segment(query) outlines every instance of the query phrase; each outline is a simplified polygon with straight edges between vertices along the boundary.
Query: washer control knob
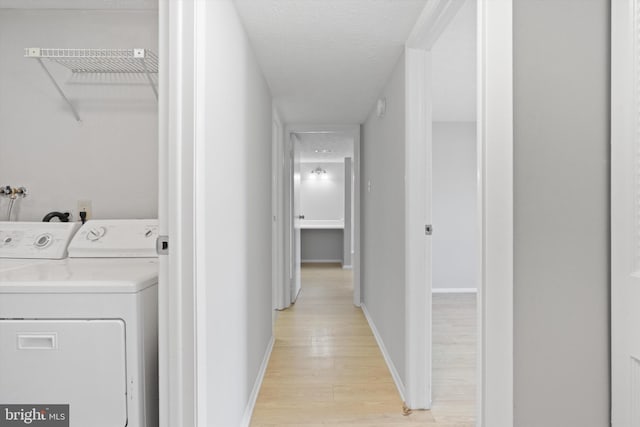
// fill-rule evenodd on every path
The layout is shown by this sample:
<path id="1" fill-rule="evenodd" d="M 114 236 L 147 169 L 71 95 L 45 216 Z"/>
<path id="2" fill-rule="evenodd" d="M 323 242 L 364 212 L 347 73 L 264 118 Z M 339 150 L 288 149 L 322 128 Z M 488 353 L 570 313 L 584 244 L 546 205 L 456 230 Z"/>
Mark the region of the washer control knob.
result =
<path id="1" fill-rule="evenodd" d="M 49 246 L 53 240 L 53 236 L 48 233 L 47 233 L 37 236 L 34 242 L 34 246 L 38 248 L 43 249 Z"/>
<path id="2" fill-rule="evenodd" d="M 90 229 L 87 233 L 86 238 L 90 241 L 97 241 L 101 239 L 106 233 L 106 231 L 105 227 L 100 226 L 102 227 L 98 227 Z"/>

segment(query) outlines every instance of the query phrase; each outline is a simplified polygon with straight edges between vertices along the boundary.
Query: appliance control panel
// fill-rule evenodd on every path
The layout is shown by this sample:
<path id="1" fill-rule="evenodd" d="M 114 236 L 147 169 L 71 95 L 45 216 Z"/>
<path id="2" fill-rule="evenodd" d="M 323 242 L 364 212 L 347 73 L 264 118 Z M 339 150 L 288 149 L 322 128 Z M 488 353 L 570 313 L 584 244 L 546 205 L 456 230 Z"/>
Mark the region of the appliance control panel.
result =
<path id="1" fill-rule="evenodd" d="M 78 228 L 79 224 L 72 222 L 65 223 L 59 222 L 0 222 L 0 258 L 50 259 L 59 259 L 66 258 L 68 245 Z"/>
<path id="2" fill-rule="evenodd" d="M 156 242 L 158 235 L 158 222 L 155 218 L 147 220 L 89 220 L 79 230 L 69 246 L 69 257 L 74 258 L 136 258 L 157 257 Z"/>

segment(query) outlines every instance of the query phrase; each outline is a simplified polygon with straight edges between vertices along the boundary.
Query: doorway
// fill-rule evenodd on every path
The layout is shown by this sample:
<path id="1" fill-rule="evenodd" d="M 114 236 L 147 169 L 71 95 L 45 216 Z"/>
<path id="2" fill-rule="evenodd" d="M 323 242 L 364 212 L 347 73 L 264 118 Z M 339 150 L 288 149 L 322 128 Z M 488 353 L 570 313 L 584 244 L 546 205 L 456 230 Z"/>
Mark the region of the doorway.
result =
<path id="1" fill-rule="evenodd" d="M 513 167 L 512 2 L 478 0 L 475 21 L 477 25 L 477 105 L 477 170 L 476 237 L 477 282 L 476 410 L 475 423 L 479 426 L 508 426 L 513 424 Z M 465 1 L 443 1 L 428 3 L 407 43 L 406 82 L 407 139 L 406 154 L 408 210 L 406 232 L 407 245 L 406 334 L 406 390 L 408 405 L 413 408 L 431 408 L 433 395 L 432 382 L 433 355 L 432 282 L 433 250 L 431 232 L 437 232 L 437 225 L 433 223 L 431 178 L 433 171 L 433 113 L 434 89 L 431 84 L 433 54 L 432 49 Z"/>
<path id="2" fill-rule="evenodd" d="M 353 284 L 353 305 L 360 306 L 359 226 L 360 209 L 359 168 L 360 156 L 360 126 L 298 126 L 292 125 L 285 128 L 283 145 L 283 183 L 283 213 L 280 217 L 285 238 L 285 252 L 282 265 L 275 265 L 275 269 L 282 268 L 285 272 L 283 281 L 275 284 L 274 293 L 280 297 L 274 308 L 283 309 L 294 303 L 301 289 L 301 263 L 336 263 L 342 268 L 352 270 Z M 278 169 L 279 164 L 274 164 L 274 170 Z"/>
<path id="3" fill-rule="evenodd" d="M 478 267 L 481 261 L 477 248 L 478 229 L 478 188 L 476 88 L 477 79 L 476 64 L 477 39 L 476 34 L 476 0 L 464 0 L 431 49 L 432 119 L 432 207 L 433 221 L 432 248 L 432 313 L 433 329 L 432 412 L 437 413 L 445 411 L 455 413 L 458 421 L 467 422 L 476 417 L 476 385 L 477 317 L 479 310 L 477 295 L 478 283 Z"/>

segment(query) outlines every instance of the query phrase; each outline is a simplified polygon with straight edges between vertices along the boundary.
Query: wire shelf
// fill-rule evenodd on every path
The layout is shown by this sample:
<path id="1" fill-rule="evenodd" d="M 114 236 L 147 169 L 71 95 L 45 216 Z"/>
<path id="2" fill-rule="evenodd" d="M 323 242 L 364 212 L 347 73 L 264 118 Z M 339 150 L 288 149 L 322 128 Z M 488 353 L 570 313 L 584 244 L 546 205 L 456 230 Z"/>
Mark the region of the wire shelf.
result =
<path id="1" fill-rule="evenodd" d="M 68 49 L 46 48 L 26 48 L 24 57 L 47 59 L 66 67 L 75 73 L 158 73 L 158 57 L 156 53 L 149 49 Z"/>
<path id="2" fill-rule="evenodd" d="M 59 93 L 68 105 L 77 121 L 81 122 L 78 112 L 65 93 L 63 89 L 49 70 L 43 60 L 57 63 L 71 70 L 73 76 L 116 76 L 129 78 L 133 75 L 144 75 L 158 100 L 157 80 L 158 68 L 158 55 L 150 49 L 137 48 L 119 49 L 74 49 L 52 48 L 26 48 L 23 56 L 37 60 Z M 101 78 L 102 83 L 106 80 L 115 80 Z"/>

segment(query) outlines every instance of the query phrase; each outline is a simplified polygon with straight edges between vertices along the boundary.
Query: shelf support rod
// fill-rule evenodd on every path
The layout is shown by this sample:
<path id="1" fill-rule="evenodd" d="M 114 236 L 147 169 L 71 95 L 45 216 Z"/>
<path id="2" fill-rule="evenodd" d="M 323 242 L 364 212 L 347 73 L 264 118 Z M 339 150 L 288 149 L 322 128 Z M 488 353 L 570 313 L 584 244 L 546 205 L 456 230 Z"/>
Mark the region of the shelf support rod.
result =
<path id="1" fill-rule="evenodd" d="M 71 102 L 67 97 L 60 86 L 57 82 L 44 63 L 41 58 L 38 57 L 37 60 L 59 93 L 66 102 L 71 110 L 75 118 L 79 122 L 81 122 L 80 116 L 75 108 Z"/>
<path id="2" fill-rule="evenodd" d="M 152 79 L 148 69 L 146 63 L 145 59 L 140 59 L 142 65 L 146 76 L 153 91 L 157 101 L 159 97 L 157 89 Z"/>

